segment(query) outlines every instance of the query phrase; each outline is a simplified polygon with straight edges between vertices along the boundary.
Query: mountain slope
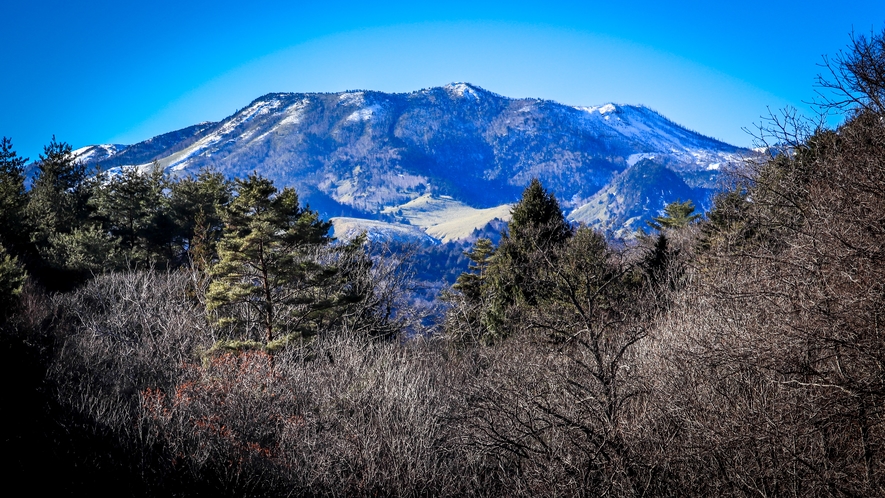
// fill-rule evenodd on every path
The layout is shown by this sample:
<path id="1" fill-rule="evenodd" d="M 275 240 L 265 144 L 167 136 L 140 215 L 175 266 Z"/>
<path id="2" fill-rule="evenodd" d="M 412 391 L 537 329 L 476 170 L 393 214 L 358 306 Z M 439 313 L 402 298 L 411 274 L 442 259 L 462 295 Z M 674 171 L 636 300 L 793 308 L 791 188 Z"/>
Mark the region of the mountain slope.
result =
<path id="1" fill-rule="evenodd" d="M 693 200 L 699 208 L 704 209 L 709 205 L 709 195 L 705 188 L 692 189 L 681 177 L 661 163 L 644 158 L 619 175 L 606 187 L 593 196 L 588 203 L 573 211 L 566 217 L 570 220 L 598 227 L 622 237 L 641 228 L 648 230 L 644 222 L 662 212 L 667 204 L 676 201 Z"/>
<path id="2" fill-rule="evenodd" d="M 105 149 L 82 158 L 105 168 L 125 165 L 144 166 L 154 160 L 171 172 L 182 175 L 208 166 L 234 177 L 257 171 L 275 181 L 278 186 L 294 186 L 304 200 L 327 217 L 342 216 L 389 219 L 398 208 L 425 196 L 435 200 L 447 197 L 470 208 L 506 210 L 506 205 L 516 201 L 530 179 L 537 176 L 548 190 L 555 192 L 567 212 L 598 201 L 598 193 L 624 172 L 643 160 L 653 159 L 691 187 L 693 196 L 713 187 L 719 168 L 738 161 L 748 152 L 680 127 L 648 108 L 609 104 L 596 107 L 573 107 L 537 99 L 510 99 L 463 82 L 404 94 L 363 91 L 306 94 L 278 93 L 265 95 L 221 122 L 200 124 L 127 147 Z M 454 230 L 459 234 L 468 228 L 465 224 Z M 445 239 L 447 230 L 436 234 Z"/>

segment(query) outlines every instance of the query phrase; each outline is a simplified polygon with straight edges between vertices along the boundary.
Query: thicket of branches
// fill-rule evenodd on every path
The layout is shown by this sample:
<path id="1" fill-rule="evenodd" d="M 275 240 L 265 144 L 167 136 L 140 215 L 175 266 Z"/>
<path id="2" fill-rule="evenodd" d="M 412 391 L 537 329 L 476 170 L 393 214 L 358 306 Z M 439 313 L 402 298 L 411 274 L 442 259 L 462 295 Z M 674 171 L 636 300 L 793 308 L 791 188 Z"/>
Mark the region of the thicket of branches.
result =
<path id="1" fill-rule="evenodd" d="M 29 195 L 19 179 L 23 163 L 3 140 L 1 284 L 3 368 L 17 403 L 3 403 L 4 445 L 13 462 L 8 469 L 47 489 L 56 483 L 69 492 L 91 492 L 103 486 L 130 495 L 751 496 L 884 496 L 885 468 L 885 119 L 880 103 L 885 82 L 885 34 L 854 38 L 848 52 L 835 59 L 821 91 L 835 91 L 828 102 L 849 113 L 838 129 L 773 127 L 772 156 L 735 172 L 704 220 L 695 219 L 688 203 L 676 203 L 653 222 L 655 233 L 630 244 L 613 244 L 591 229 L 565 224 L 555 196 L 533 181 L 513 211 L 513 221 L 498 245 L 482 238 L 467 255 L 472 263 L 445 298 L 449 310 L 435 329 L 410 337 L 405 330 L 422 330 L 401 298 L 410 276 L 391 254 L 357 244 L 334 246 L 319 233 L 324 224 L 292 197 L 260 182 L 266 193 L 229 207 L 238 189 L 215 175 L 144 193 L 161 196 L 166 215 L 102 214 L 102 202 L 119 205 L 108 185 L 71 187 L 69 175 L 57 175 L 55 191 L 36 180 Z M 152 244 L 148 220 L 166 220 L 175 228 L 164 244 Z M 257 243 L 285 265 L 242 268 L 243 261 L 254 260 Z M 73 289 L 50 293 L 38 286 L 69 278 L 81 279 Z M 156 172 L 117 180 L 157 186 L 163 177 Z M 53 216 L 69 216 L 78 205 L 82 222 L 73 230 Z M 65 149 L 57 144 L 47 149 L 44 162 Z M 49 466 L 57 479 L 39 479 Z M 71 210 L 53 214 L 59 202 Z M 298 239 L 298 229 L 314 236 Z"/>

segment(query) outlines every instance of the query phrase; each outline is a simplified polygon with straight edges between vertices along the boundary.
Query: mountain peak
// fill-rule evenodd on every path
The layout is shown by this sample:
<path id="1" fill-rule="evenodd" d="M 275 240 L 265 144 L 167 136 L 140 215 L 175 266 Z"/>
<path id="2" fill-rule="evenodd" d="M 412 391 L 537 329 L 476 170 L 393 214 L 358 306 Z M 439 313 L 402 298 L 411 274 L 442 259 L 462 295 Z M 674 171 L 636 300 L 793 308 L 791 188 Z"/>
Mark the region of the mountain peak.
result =
<path id="1" fill-rule="evenodd" d="M 469 83 L 461 82 L 453 82 L 443 87 L 444 90 L 451 95 L 461 98 L 466 98 L 475 100 L 479 100 L 482 93 L 486 93 L 486 91 Z"/>
<path id="2" fill-rule="evenodd" d="M 614 211 L 642 216 L 658 208 L 627 191 L 651 192 L 655 189 L 695 195 L 695 205 L 704 206 L 707 189 L 713 188 L 720 166 L 740 161 L 745 151 L 687 130 L 648 108 L 610 103 L 593 107 L 571 107 L 547 100 L 507 98 L 466 82 L 457 82 L 410 93 L 388 93 L 366 90 L 326 93 L 267 93 L 219 123 L 203 123 L 126 147 L 98 147 L 78 151 L 87 162 L 100 163 L 103 169 L 156 162 L 172 173 L 181 175 L 211 167 L 229 176 L 244 176 L 254 171 L 271 178 L 279 187 L 294 186 L 302 199 L 326 217 L 341 216 L 410 223 L 417 219 L 411 201 L 428 195 L 458 203 L 437 203 L 430 207 L 437 211 L 445 204 L 445 222 L 472 229 L 499 215 L 499 208 L 516 201 L 525 185 L 535 177 L 558 196 L 564 209 L 573 211 L 591 202 L 613 215 L 595 214 L 589 220 L 615 220 Z M 634 174 L 644 170 L 642 164 L 625 176 L 618 176 L 642 160 L 653 158 L 666 170 L 650 176 L 647 184 Z M 605 198 L 596 194 L 609 187 L 617 176 L 621 182 Z M 610 202 L 612 196 L 623 197 L 624 202 Z"/>
<path id="3" fill-rule="evenodd" d="M 588 113 L 597 113 L 601 115 L 605 115 L 611 113 L 615 113 L 620 109 L 615 104 L 611 103 L 607 103 L 599 106 L 575 106 L 576 109 L 584 111 Z"/>

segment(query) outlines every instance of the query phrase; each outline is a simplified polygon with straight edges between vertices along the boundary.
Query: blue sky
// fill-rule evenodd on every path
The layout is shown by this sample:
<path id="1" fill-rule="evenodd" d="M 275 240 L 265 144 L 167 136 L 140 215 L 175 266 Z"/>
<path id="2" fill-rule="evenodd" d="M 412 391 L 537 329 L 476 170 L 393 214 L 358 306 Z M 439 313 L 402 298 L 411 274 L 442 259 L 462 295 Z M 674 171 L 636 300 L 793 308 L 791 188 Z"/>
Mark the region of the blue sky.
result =
<path id="1" fill-rule="evenodd" d="M 223 119 L 259 96 L 272 91 L 313 92 L 358 89 L 403 92 L 464 80 L 506 96 L 546 98 L 575 106 L 608 103 L 645 104 L 684 126 L 738 145 L 750 145 L 753 138 L 741 129 L 754 127 L 769 110 L 793 106 L 810 113 L 805 103 L 815 96 L 814 82 L 824 55 L 834 55 L 849 43 L 849 33 L 867 34 L 885 27 L 885 2 L 866 0 L 780 2 L 776 0 L 733 2 L 690 1 L 522 2 L 388 2 L 380 6 L 365 2 L 286 2 L 164 1 L 141 2 L 12 0 L 3 4 L 0 32 L 0 135 L 11 137 L 18 153 L 34 160 L 53 136 L 76 147 L 97 143 L 132 143 L 202 121 Z"/>

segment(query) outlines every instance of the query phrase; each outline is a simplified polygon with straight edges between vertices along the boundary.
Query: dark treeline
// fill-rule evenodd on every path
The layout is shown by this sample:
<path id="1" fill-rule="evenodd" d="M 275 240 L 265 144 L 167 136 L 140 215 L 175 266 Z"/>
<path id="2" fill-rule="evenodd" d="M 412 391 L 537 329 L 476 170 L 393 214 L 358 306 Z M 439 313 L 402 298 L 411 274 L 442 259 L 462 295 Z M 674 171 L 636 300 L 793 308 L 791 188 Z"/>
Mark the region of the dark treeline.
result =
<path id="1" fill-rule="evenodd" d="M 466 252 L 468 266 L 441 299 L 447 304 L 442 319 L 431 325 L 409 310 L 414 275 L 402 253 L 358 239 L 336 245 L 328 236 L 329 223 L 299 203 L 296 193 L 258 176 L 229 181 L 211 172 L 173 181 L 158 170 L 92 175 L 70 159 L 70 148 L 54 141 L 45 150 L 31 188 L 26 192 L 22 160 L 4 138 L 0 159 L 0 282 L 3 370 L 12 396 L 1 406 L 6 473 L 35 490 L 82 494 L 252 496 L 260 495 L 621 496 L 885 496 L 885 142 L 885 34 L 853 38 L 848 51 L 831 60 L 821 82 L 825 109 L 845 111 L 845 122 L 834 130 L 776 117 L 761 138 L 770 138 L 769 158 L 733 171 L 710 212 L 700 219 L 689 202 L 674 202 L 632 243 L 613 243 L 592 229 L 566 224 L 555 196 L 535 180 L 526 189 L 499 241 L 481 238 Z"/>

